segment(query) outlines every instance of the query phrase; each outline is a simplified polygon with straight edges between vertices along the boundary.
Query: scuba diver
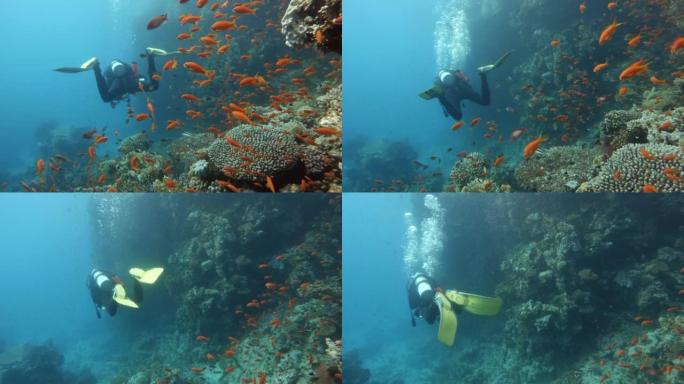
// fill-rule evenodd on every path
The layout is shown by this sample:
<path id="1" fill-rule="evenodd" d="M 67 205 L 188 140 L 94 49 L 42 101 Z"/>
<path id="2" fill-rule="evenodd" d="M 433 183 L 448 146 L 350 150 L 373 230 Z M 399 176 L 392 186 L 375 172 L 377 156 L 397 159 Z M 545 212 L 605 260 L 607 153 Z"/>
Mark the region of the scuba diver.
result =
<path id="1" fill-rule="evenodd" d="M 148 270 L 144 270 L 139 268 L 133 268 L 129 270 L 129 274 L 135 279 L 133 284 L 134 290 L 134 295 L 132 299 L 128 297 L 121 278 L 112 273 L 98 269 L 93 269 L 90 273 L 87 280 L 87 286 L 96 308 L 97 319 L 101 318 L 100 310 L 105 311 L 111 316 L 115 316 L 119 304 L 133 308 L 138 308 L 143 299 L 142 284 L 154 284 L 163 272 L 164 268 L 153 268 Z"/>
<path id="2" fill-rule="evenodd" d="M 500 310 L 502 303 L 500 298 L 487 297 L 451 290 L 442 290 L 433 278 L 419 272 L 410 277 L 407 286 L 407 292 L 411 316 L 412 326 L 416 326 L 415 317 L 422 318 L 429 324 L 433 324 L 439 314 L 440 320 L 437 340 L 448 346 L 452 346 L 455 338 L 457 325 L 457 315 L 464 310 L 476 315 L 496 315 Z"/>
<path id="3" fill-rule="evenodd" d="M 479 94 L 472 88 L 466 75 L 460 70 L 441 70 L 432 88 L 418 95 L 426 100 L 437 98 L 441 105 L 445 116 L 450 116 L 458 121 L 462 119 L 462 109 L 461 104 L 463 100 L 469 100 L 481 105 L 486 106 L 490 104 L 490 93 L 487 78 L 487 73 L 499 67 L 514 51 L 510 51 L 505 54 L 494 64 L 483 66 L 478 68 L 478 72 L 481 80 L 481 94 Z"/>
<path id="4" fill-rule="evenodd" d="M 155 79 L 157 72 L 155 61 L 155 56 L 164 56 L 178 53 L 177 51 L 171 52 L 167 52 L 161 49 L 153 48 L 147 48 L 146 53 L 141 55 L 141 57 L 147 57 L 148 67 L 148 75 L 140 75 L 136 61 L 129 64 L 117 59 L 114 60 L 108 65 L 103 73 L 98 59 L 94 57 L 86 61 L 79 67 L 65 67 L 54 69 L 58 72 L 71 74 L 88 71 L 92 69 L 94 71 L 98 90 L 103 102 L 110 103 L 113 108 L 118 102 L 124 99 L 128 99 L 128 94 L 134 94 L 140 91 L 147 92 L 151 92 L 156 91 L 159 87 L 159 81 Z"/>

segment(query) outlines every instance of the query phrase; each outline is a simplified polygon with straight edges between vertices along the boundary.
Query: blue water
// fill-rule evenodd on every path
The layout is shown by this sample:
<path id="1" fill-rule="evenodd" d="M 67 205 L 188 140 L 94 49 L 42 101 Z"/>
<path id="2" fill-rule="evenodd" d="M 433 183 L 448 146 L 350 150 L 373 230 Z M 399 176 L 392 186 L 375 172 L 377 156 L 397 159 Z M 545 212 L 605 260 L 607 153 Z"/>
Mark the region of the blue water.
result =
<path id="1" fill-rule="evenodd" d="M 138 61 L 142 70 L 146 71 L 146 65 L 138 56 L 148 44 L 153 44 L 155 38 L 146 33 L 145 27 L 149 16 L 176 4 L 160 0 L 141 2 L 130 0 L 112 0 L 100 1 L 74 0 L 67 3 L 47 0 L 25 1 L 12 0 L 1 2 L 0 9 L 4 19 L 0 29 L 3 36 L 16 36 L 4 40 L 3 48 L 6 67 L 0 74 L 0 82 L 6 91 L 0 101 L 0 113 L 3 117 L 3 127 L 0 131 L 0 168 L 4 176 L 22 172 L 34 164 L 42 137 L 38 129 L 41 124 L 53 122 L 60 128 L 78 127 L 84 130 L 108 126 L 110 131 L 119 130 L 124 138 L 135 130 L 125 125 L 125 104 L 113 109 L 101 101 L 92 72 L 69 74 L 56 73 L 51 69 L 67 66 L 76 67 L 95 55 L 103 65 L 116 58 L 129 62 Z M 139 95 L 133 98 L 138 105 L 144 105 L 144 97 Z M 107 147 L 100 153 L 115 152 L 113 148 Z"/>
<path id="2" fill-rule="evenodd" d="M 0 242 L 3 248 L 0 263 L 0 290 L 3 294 L 4 300 L 0 314 L 0 342 L 10 345 L 26 342 L 42 342 L 47 339 L 63 342 L 77 338 L 84 327 L 92 326 L 95 322 L 92 304 L 85 288 L 85 277 L 91 267 L 92 235 L 92 226 L 88 209 L 90 198 L 86 196 L 68 195 L 33 195 L 5 194 L 0 199 Z M 100 330 L 107 326 L 102 324 Z"/>

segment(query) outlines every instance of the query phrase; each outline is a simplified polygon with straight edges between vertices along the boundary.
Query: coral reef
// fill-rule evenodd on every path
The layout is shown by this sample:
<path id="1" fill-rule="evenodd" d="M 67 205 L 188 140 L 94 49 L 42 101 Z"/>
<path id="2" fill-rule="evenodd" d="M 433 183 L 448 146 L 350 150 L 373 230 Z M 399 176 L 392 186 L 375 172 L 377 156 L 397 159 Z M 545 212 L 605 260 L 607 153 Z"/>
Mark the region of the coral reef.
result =
<path id="1" fill-rule="evenodd" d="M 608 148 L 611 152 L 629 143 L 646 143 L 647 132 L 641 126 L 635 125 L 628 127 L 626 124 L 641 117 L 641 113 L 634 110 L 623 111 L 625 110 L 615 110 L 607 113 L 599 126 L 601 133 L 601 140 L 604 146 Z"/>
<path id="2" fill-rule="evenodd" d="M 9 384 L 96 384 L 97 380 L 88 370 L 78 374 L 63 370 L 64 356 L 50 341 L 44 344 L 19 346 L 4 352 L 0 357 L 0 383 Z"/>
<path id="3" fill-rule="evenodd" d="M 589 340 L 600 334 L 606 334 L 606 326 L 617 330 L 612 313 L 626 308 L 641 315 L 634 320 L 622 316 L 622 324 L 641 334 L 639 340 L 650 327 L 654 315 L 660 314 L 659 326 L 667 324 L 662 317 L 677 321 L 678 313 L 664 310 L 676 300 L 676 294 L 684 278 L 677 271 L 684 261 L 684 253 L 667 246 L 654 249 L 648 248 L 654 233 L 631 212 L 616 213 L 615 206 L 597 213 L 592 207 L 584 207 L 579 213 L 561 218 L 541 213 L 529 213 L 521 230 L 525 241 L 515 248 L 500 265 L 507 279 L 498 286 L 497 293 L 507 302 L 506 351 L 509 380 L 517 382 L 536 382 L 553 377 L 560 378 L 561 374 L 583 376 L 582 372 L 567 371 L 574 363 L 568 359 L 570 353 L 577 355 L 576 346 L 577 340 Z M 635 377 L 648 378 L 648 369 L 639 369 L 646 360 L 660 372 L 670 359 L 661 354 L 646 352 L 642 346 L 636 356 L 631 350 L 629 356 L 641 362 L 636 364 L 625 357 L 612 362 L 610 367 L 595 363 L 600 359 L 620 349 L 612 342 L 609 348 L 601 348 L 600 357 L 587 361 L 585 370 L 595 372 L 596 379 L 614 366 L 623 375 L 609 374 L 633 382 Z M 656 347 L 666 349 L 670 342 L 666 341 Z M 643 259 L 637 255 L 642 251 L 650 255 Z M 624 343 L 632 337 L 622 337 L 620 343 Z M 632 372 L 627 375 L 625 368 L 630 368 Z M 605 311 L 606 305 L 610 305 L 611 311 Z M 618 329 L 616 335 L 624 333 Z M 630 367 L 619 367 L 623 363 Z"/>
<path id="4" fill-rule="evenodd" d="M 312 42 L 325 49 L 339 53 L 342 51 L 342 20 L 341 16 L 342 8 L 342 0 L 291 0 L 281 22 L 287 45 L 291 47 L 297 47 Z"/>
<path id="5" fill-rule="evenodd" d="M 350 352 L 345 352 L 344 357 L 345 380 L 346 380 L 350 383 L 363 384 L 367 383 L 371 379 L 371 374 L 369 370 L 363 367 L 363 363 L 358 351 L 348 351 Z"/>
<path id="6" fill-rule="evenodd" d="M 598 175 L 580 188 L 579 191 L 603 192 L 641 192 L 650 188 L 655 189 L 651 192 L 681 192 L 683 183 L 680 173 L 684 164 L 681 159 L 684 155 L 680 147 L 662 144 L 628 144 L 619 149 L 602 165 Z"/>
<path id="7" fill-rule="evenodd" d="M 215 167 L 223 170 L 231 179 L 241 182 L 265 182 L 267 176 L 277 179 L 283 178 L 287 179 L 292 178 L 292 172 L 297 173 L 296 166 L 303 166 L 304 170 L 299 171 L 302 175 L 321 173 L 327 161 L 323 153 L 311 147 L 299 145 L 293 136 L 284 130 L 256 128 L 246 125 L 241 125 L 230 131 L 229 136 L 237 145 L 229 143 L 226 139 L 218 139 L 208 148 L 208 158 Z"/>
<path id="8" fill-rule="evenodd" d="M 506 184 L 497 184 L 488 178 L 492 169 L 490 163 L 483 154 L 475 152 L 466 155 L 456 161 L 451 170 L 447 186 L 446 185 L 445 190 L 451 192 L 510 192 L 510 186 Z"/>
<path id="9" fill-rule="evenodd" d="M 601 151 L 597 148 L 584 148 L 576 146 L 552 147 L 537 153 L 532 157 L 520 163 L 515 172 L 515 178 L 522 190 L 541 192 L 569 192 L 574 191 L 584 182 L 588 181 L 594 175 L 594 170 L 600 163 L 602 156 Z"/>

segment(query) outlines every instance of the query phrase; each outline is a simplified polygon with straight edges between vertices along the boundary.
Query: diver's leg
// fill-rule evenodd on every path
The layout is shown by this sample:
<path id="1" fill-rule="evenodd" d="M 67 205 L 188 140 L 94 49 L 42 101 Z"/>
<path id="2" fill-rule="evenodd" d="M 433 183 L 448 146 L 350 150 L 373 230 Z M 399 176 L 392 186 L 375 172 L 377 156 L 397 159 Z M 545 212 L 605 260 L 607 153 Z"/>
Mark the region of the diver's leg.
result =
<path id="1" fill-rule="evenodd" d="M 486 73 L 481 73 L 480 78 L 481 76 L 481 105 L 489 105 L 491 101 L 490 98 L 490 91 L 487 78 Z"/>
<path id="2" fill-rule="evenodd" d="M 137 304 L 138 304 L 142 303 L 143 299 L 143 291 L 141 283 L 136 280 L 134 280 L 134 294 L 133 301 Z"/>
<path id="3" fill-rule="evenodd" d="M 481 94 L 479 94 L 469 85 L 464 85 L 460 87 L 460 90 L 463 98 L 474 102 L 481 105 L 485 106 L 490 104 L 490 93 L 487 78 L 485 73 L 480 73 L 481 83 Z"/>
<path id="4" fill-rule="evenodd" d="M 95 76 L 99 93 L 101 97 L 104 102 L 111 102 L 112 98 L 109 93 L 107 83 L 102 73 L 99 62 L 94 65 L 93 69 Z"/>
<path id="5" fill-rule="evenodd" d="M 148 66 L 148 83 L 145 88 L 146 91 L 156 91 L 159 87 L 159 82 L 153 78 L 157 72 L 155 59 L 155 55 L 151 54 L 147 54 Z"/>
<path id="6" fill-rule="evenodd" d="M 119 305 L 115 302 L 114 302 L 107 308 L 107 313 L 108 311 L 109 315 L 113 317 L 117 312 L 118 306 Z"/>

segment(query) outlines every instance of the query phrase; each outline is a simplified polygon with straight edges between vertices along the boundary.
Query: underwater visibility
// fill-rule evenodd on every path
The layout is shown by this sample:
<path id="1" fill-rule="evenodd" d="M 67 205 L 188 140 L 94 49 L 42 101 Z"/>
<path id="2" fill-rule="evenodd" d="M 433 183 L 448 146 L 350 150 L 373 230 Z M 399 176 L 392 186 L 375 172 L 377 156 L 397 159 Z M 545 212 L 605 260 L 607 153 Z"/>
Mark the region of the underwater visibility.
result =
<path id="1" fill-rule="evenodd" d="M 0 323 L 0 384 L 186 384 L 229 383 L 277 384 L 341 383 L 341 196 L 248 194 L 242 196 L 179 194 L 10 194 L 0 197 L 3 255 L 0 261 L 0 288 L 5 295 Z"/>
<path id="2" fill-rule="evenodd" d="M 678 195 L 590 194 L 345 194 L 343 213 L 344 279 L 343 283 L 344 381 L 357 384 L 451 383 L 456 384 L 571 384 L 684 383 L 684 199 Z"/>
<path id="3" fill-rule="evenodd" d="M 195 0 L 72 0 L 67 4 L 46 0 L 31 1 L 7 0 L 0 3 L 0 12 L 8 16 L 0 30 L 6 36 L 22 36 L 7 42 L 5 51 L 22 53 L 7 59 L 12 68 L 0 73 L 0 82 L 9 90 L 1 107 L 5 127 L 0 134 L 0 191 L 53 192 L 237 192 L 246 191 L 277 192 L 341 191 L 341 66 L 342 34 L 341 0 L 257 0 L 246 2 Z"/>
<path id="4" fill-rule="evenodd" d="M 405 0 L 348 1 L 344 37 L 346 43 L 344 72 L 345 88 L 344 111 L 345 191 L 428 192 L 681 192 L 684 186 L 683 165 L 684 131 L 684 2 L 677 0 L 439 0 L 420 2 Z"/>

